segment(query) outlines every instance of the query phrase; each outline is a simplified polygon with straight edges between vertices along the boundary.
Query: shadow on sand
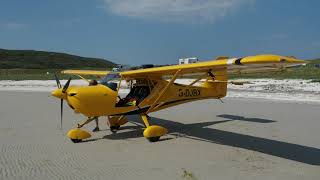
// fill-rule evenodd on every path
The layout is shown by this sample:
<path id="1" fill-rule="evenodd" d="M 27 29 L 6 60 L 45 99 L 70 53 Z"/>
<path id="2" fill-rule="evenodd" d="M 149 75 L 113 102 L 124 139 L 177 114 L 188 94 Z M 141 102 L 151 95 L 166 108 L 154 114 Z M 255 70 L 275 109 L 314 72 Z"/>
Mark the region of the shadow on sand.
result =
<path id="1" fill-rule="evenodd" d="M 226 119 L 234 120 L 245 121 L 250 122 L 265 123 L 270 123 L 275 122 L 277 121 L 267 119 L 257 118 L 248 118 L 241 116 L 234 115 L 224 114 L 220 114 L 222 115 L 217 115 L 217 117 L 220 117 Z"/>
<path id="2" fill-rule="evenodd" d="M 169 134 L 177 136 L 194 139 L 207 142 L 231 146 L 259 152 L 295 161 L 312 165 L 320 165 L 320 149 L 296 144 L 263 138 L 247 135 L 210 128 L 206 127 L 216 124 L 237 120 L 262 123 L 270 123 L 276 121 L 265 119 L 249 118 L 238 116 L 224 114 L 216 116 L 226 120 L 206 122 L 187 124 L 156 118 L 151 118 L 151 123 L 163 126 L 169 129 Z M 110 139 L 121 139 L 142 137 L 143 127 L 139 116 L 130 116 L 129 118 L 133 123 L 139 126 L 128 126 L 123 128 L 132 129 L 132 131 L 121 132 L 121 130 L 117 133 L 104 136 L 103 138 Z M 169 140 L 168 138 L 163 140 Z"/>

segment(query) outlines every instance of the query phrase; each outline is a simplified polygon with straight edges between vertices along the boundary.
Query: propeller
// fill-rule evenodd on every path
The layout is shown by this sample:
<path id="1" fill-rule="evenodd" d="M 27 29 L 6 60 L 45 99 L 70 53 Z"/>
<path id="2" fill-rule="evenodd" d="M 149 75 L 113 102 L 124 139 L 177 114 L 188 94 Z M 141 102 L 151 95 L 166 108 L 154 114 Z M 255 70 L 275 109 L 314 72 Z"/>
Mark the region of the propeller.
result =
<path id="1" fill-rule="evenodd" d="M 68 81 L 67 81 L 62 90 L 63 93 L 65 93 L 69 86 L 71 81 L 71 77 L 69 77 Z"/>
<path id="2" fill-rule="evenodd" d="M 63 116 L 63 99 L 61 99 L 60 106 L 60 129 L 62 129 L 63 123 L 62 124 Z"/>
<path id="3" fill-rule="evenodd" d="M 55 75 L 55 79 L 57 84 L 57 87 L 60 89 L 62 87 L 60 81 L 57 76 L 58 75 L 54 74 Z"/>
<path id="4" fill-rule="evenodd" d="M 55 78 L 58 89 L 61 89 L 62 87 L 62 93 L 66 93 L 67 90 L 69 86 L 71 81 L 71 76 L 63 87 L 62 86 L 59 79 L 58 78 L 56 74 L 54 74 L 55 76 Z M 63 98 L 61 98 L 60 105 L 60 129 L 62 129 L 63 123 Z"/>

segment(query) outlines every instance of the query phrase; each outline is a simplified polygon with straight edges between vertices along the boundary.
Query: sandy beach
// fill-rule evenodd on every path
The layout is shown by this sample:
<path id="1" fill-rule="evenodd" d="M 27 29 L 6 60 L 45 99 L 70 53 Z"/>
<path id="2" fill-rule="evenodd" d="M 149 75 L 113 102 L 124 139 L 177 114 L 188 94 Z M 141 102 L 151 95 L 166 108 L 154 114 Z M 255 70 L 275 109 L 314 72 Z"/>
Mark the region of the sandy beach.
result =
<path id="1" fill-rule="evenodd" d="M 268 99 L 286 101 L 293 101 L 297 102 L 307 103 L 311 102 L 320 104 L 320 83 L 316 82 L 312 82 L 312 80 L 294 79 L 279 80 L 271 79 L 239 79 L 231 81 L 242 82 L 247 82 L 241 86 L 228 83 L 228 92 L 227 97 L 240 97 L 260 99 Z M 56 82 L 53 80 L 26 80 L 18 81 L 6 80 L 2 80 L 0 83 L 0 91 L 18 91 L 31 92 L 29 91 L 38 92 L 50 92 L 56 88 Z M 119 92 L 124 94 L 129 92 L 128 85 L 125 81 L 121 81 L 121 88 Z M 71 80 L 71 85 L 74 86 L 88 85 L 88 82 L 81 80 Z M 175 82 L 182 84 L 189 84 L 195 80 L 193 79 L 177 79 Z M 61 80 L 62 85 L 66 83 L 66 80 Z M 199 83 L 194 84 L 199 86 Z"/>
<path id="2" fill-rule="evenodd" d="M 65 103 L 63 129 L 59 129 L 59 100 L 52 98 L 48 92 L 30 92 L 0 91 L 0 179 L 132 179 L 195 179 L 199 180 L 224 179 L 258 179 L 262 180 L 279 179 L 295 180 L 308 179 L 320 179 L 320 121 L 319 117 L 320 107 L 319 103 L 242 98 L 230 97 L 224 99 L 224 104 L 216 100 L 205 100 L 182 105 L 176 107 L 151 114 L 153 124 L 159 124 L 169 129 L 169 134 L 163 137 L 161 142 L 150 143 L 141 135 L 143 131 L 139 117 L 135 116 L 127 117 L 133 122 L 126 124 L 117 134 L 112 134 L 105 123 L 105 118 L 100 118 L 102 131 L 94 134 L 88 141 L 77 144 L 72 143 L 65 135 L 68 130 L 85 117 L 74 114 Z M 89 125 L 85 129 L 92 130 L 93 126 Z"/>

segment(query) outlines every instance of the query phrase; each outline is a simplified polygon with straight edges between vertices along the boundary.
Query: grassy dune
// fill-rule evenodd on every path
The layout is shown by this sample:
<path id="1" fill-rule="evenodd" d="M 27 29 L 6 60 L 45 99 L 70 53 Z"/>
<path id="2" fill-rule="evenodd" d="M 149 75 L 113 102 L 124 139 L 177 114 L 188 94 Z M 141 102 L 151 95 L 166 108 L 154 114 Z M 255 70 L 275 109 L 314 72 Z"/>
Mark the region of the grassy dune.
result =
<path id="1" fill-rule="evenodd" d="M 0 69 L 61 69 L 78 68 L 84 69 L 101 68 L 109 68 L 115 65 L 113 62 L 103 59 L 82 57 L 80 56 L 72 55 L 64 53 L 48 52 L 43 51 L 25 50 L 10 50 L 0 49 Z"/>
<path id="2" fill-rule="evenodd" d="M 58 73 L 57 74 L 59 77 L 59 79 L 67 79 L 71 76 L 69 75 L 64 75 L 60 74 L 61 69 L 0 69 L 0 80 L 54 80 L 54 73 Z M 93 70 L 111 70 L 109 69 L 100 69 L 96 68 Z M 78 79 L 80 78 L 76 76 L 72 76 L 73 79 Z"/>
<path id="3" fill-rule="evenodd" d="M 59 73 L 62 69 L 80 69 L 103 70 L 109 70 L 116 65 L 112 62 L 104 59 L 90 58 L 73 55 L 62 53 L 40 51 L 28 50 L 10 50 L 0 49 L 0 80 L 41 80 L 54 79 L 54 73 L 57 72 Z M 70 76 L 63 75 L 65 76 L 59 75 L 60 77 L 65 79 Z"/>

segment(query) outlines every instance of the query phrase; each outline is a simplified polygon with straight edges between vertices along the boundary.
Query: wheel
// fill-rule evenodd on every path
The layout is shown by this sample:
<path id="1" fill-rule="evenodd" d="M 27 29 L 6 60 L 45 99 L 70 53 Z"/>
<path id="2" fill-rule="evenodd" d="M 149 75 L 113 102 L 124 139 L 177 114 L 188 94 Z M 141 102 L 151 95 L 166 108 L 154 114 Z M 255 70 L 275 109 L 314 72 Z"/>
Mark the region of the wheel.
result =
<path id="1" fill-rule="evenodd" d="M 82 141 L 81 139 L 69 139 L 74 143 L 78 143 Z"/>
<path id="2" fill-rule="evenodd" d="M 156 136 L 158 137 L 154 137 L 146 138 L 150 141 L 148 142 L 155 142 L 159 141 L 160 137 L 161 136 Z"/>
<path id="3" fill-rule="evenodd" d="M 110 128 L 111 132 L 115 133 L 119 130 L 120 126 L 118 125 L 114 126 L 110 126 Z"/>

